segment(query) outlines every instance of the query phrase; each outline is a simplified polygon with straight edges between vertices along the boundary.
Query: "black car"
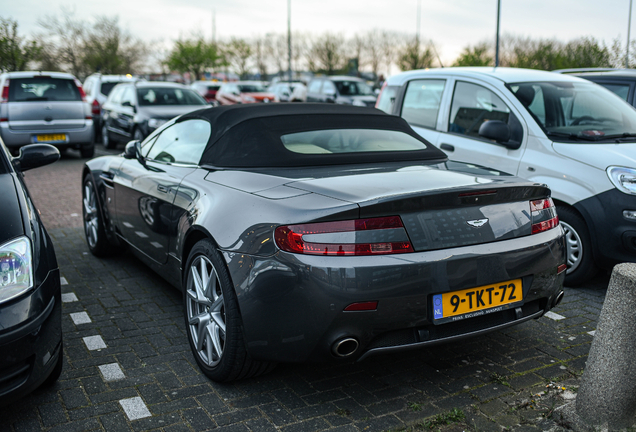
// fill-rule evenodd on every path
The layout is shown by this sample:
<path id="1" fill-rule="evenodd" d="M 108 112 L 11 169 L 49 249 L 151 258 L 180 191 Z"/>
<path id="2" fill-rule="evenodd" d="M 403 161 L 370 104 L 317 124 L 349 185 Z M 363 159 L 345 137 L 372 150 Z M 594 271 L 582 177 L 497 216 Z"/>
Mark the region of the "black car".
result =
<path id="1" fill-rule="evenodd" d="M 51 240 L 42 223 L 28 193 L 21 172 L 57 161 L 60 152 L 53 146 L 46 144 L 35 144 L 21 147 L 19 157 L 13 159 L 4 144 L 0 143 L 0 353 L 0 405 L 5 405 L 43 385 L 51 384 L 57 380 L 61 373 L 63 360 L 62 345 L 60 274 Z"/>
<path id="2" fill-rule="evenodd" d="M 372 87 L 368 85 L 365 81 L 359 78 L 347 76 L 327 76 L 325 77 L 317 77 L 311 80 L 307 87 L 307 102 L 316 102 L 331 103 L 360 106 L 367 106 L 371 107 L 375 105 L 377 96 Z"/>
<path id="3" fill-rule="evenodd" d="M 156 129 L 172 118 L 206 106 L 207 102 L 198 92 L 181 84 L 162 82 L 139 82 L 118 84 L 111 92 L 102 107 L 102 142 L 106 148 L 115 148 L 118 142 L 127 142 L 133 139 L 142 140 Z"/>
<path id="4" fill-rule="evenodd" d="M 586 69 L 582 68 L 580 69 L 568 69 L 558 70 L 554 72 L 572 75 L 589 80 L 602 86 L 613 92 L 633 106 L 636 106 L 636 70 L 632 69 L 624 69 L 596 68 Z"/>
<path id="5" fill-rule="evenodd" d="M 448 162 L 444 153 L 417 135 L 403 119 L 374 109 L 339 105 L 279 103 L 223 106 L 196 111 L 174 119 L 143 141 L 129 141 L 123 154 L 97 158 L 87 162 L 83 172 L 85 234 L 89 248 L 96 256 L 117 251 L 122 243 L 158 273 L 183 291 L 183 310 L 190 347 L 201 370 L 215 381 L 230 381 L 266 372 L 277 362 L 361 360 L 371 355 L 449 342 L 541 317 L 562 299 L 566 245 L 547 186 L 472 165 Z"/>

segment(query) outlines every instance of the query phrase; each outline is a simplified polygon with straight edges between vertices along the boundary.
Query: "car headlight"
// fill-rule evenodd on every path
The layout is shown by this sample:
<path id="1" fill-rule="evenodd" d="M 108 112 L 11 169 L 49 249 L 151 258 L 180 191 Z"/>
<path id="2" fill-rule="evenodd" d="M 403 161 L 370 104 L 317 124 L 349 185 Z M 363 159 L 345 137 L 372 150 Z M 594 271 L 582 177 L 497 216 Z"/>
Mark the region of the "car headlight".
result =
<path id="1" fill-rule="evenodd" d="M 158 119 L 152 118 L 148 120 L 148 127 L 151 128 L 155 129 L 158 128 L 167 122 L 167 120 L 163 119 Z"/>
<path id="2" fill-rule="evenodd" d="M 606 171 L 609 178 L 616 188 L 622 192 L 627 194 L 636 195 L 636 169 L 623 167 L 609 166 Z"/>
<path id="3" fill-rule="evenodd" d="M 31 247 L 31 241 L 26 237 L 21 237 L 4 244 L 0 245 L 0 303 L 7 301 L 16 297 L 27 291 L 33 287 L 33 267 Z"/>
<path id="4" fill-rule="evenodd" d="M 246 102 L 256 102 L 256 99 L 254 97 L 248 96 L 244 96 L 243 99 Z"/>
<path id="5" fill-rule="evenodd" d="M 355 106 L 366 106 L 366 105 L 363 101 L 359 100 L 353 100 L 352 105 Z"/>

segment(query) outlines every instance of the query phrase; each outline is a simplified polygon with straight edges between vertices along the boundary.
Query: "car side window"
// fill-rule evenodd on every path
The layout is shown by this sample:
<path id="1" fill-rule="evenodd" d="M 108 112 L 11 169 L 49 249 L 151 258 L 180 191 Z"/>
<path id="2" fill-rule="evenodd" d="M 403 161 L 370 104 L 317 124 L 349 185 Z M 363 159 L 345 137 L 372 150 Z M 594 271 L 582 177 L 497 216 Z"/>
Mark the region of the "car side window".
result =
<path id="1" fill-rule="evenodd" d="M 458 81 L 455 86 L 451 108 L 451 114 L 449 120 L 448 131 L 477 138 L 481 138 L 478 132 L 481 125 L 485 122 L 491 120 L 499 120 L 508 124 L 511 130 L 511 137 L 510 142 L 521 142 L 523 134 L 523 130 L 519 121 L 506 104 L 492 91 L 482 86 L 466 82 Z"/>
<path id="2" fill-rule="evenodd" d="M 414 80 L 409 82 L 405 94 L 401 112 L 401 116 L 411 125 L 428 128 L 436 128 L 439 110 L 446 81 L 445 80 L 426 79 L 422 80 Z"/>
<path id="3" fill-rule="evenodd" d="M 310 83 L 308 88 L 308 92 L 315 93 L 319 93 L 321 88 L 322 82 L 321 80 L 315 80 Z"/>
<path id="4" fill-rule="evenodd" d="M 629 91 L 630 87 L 629 84 L 624 84 L 604 83 L 597 83 L 606 88 L 614 93 L 626 101 L 628 100 Z"/>
<path id="5" fill-rule="evenodd" d="M 211 126 L 209 122 L 199 119 L 194 119 L 177 123 L 167 128 L 157 137 L 148 153 L 147 158 L 161 162 L 173 163 L 198 164 L 209 139 L 211 132 Z"/>

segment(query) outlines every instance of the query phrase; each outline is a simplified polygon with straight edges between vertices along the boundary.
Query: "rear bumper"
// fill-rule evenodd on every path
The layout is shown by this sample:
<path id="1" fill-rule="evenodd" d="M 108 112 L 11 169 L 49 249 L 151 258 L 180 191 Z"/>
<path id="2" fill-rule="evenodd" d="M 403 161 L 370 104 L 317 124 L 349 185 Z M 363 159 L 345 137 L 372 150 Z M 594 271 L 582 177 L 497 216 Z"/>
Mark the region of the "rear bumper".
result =
<path id="1" fill-rule="evenodd" d="M 93 120 L 86 120 L 84 127 L 67 129 L 63 128 L 24 130 L 17 130 L 9 128 L 8 122 L 0 122 L 0 134 L 5 145 L 10 148 L 15 148 L 34 143 L 36 134 L 65 134 L 67 138 L 65 142 L 51 142 L 52 145 L 62 148 L 78 148 L 83 145 L 92 143 L 94 139 L 94 129 Z"/>
<path id="2" fill-rule="evenodd" d="M 557 274 L 557 267 L 565 262 L 566 248 L 561 228 L 534 235 L 479 245 L 408 254 L 366 257 L 336 257 L 297 255 L 281 252 L 268 258 L 226 253 L 225 255 L 237 295 L 244 326 L 245 339 L 251 356 L 263 360 L 292 362 L 337 360 L 331 349 L 337 341 L 353 337 L 360 347 L 346 359 L 361 359 L 378 352 L 407 349 L 447 342 L 506 327 L 540 316 L 551 308 L 557 296 L 562 290 L 565 273 Z M 507 309 L 443 324 L 434 324 L 432 301 L 433 295 L 512 280 L 522 278 L 523 304 Z M 377 310 L 360 312 L 345 312 L 344 308 L 352 303 L 378 301 Z"/>
<path id="3" fill-rule="evenodd" d="M 61 296 L 59 270 L 50 271 L 44 282 L 28 296 L 10 304 L 0 306 L 2 320 L 0 324 L 1 329 L 10 326 L 6 331 L 0 332 L 0 397 L 0 406 L 10 403 L 34 390 L 41 385 L 52 372 L 62 352 L 61 305 Z M 16 324 L 13 320 L 17 318 L 21 321 Z"/>

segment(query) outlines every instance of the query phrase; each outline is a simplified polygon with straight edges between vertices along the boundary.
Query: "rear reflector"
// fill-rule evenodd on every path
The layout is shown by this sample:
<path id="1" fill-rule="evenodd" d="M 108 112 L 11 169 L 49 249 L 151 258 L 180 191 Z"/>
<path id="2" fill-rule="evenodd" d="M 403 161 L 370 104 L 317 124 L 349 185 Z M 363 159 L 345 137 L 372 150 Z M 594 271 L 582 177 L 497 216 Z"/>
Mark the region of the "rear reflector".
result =
<path id="1" fill-rule="evenodd" d="M 91 108 L 93 116 L 99 116 L 101 112 L 101 107 L 98 100 L 96 99 L 94 99 L 92 103 Z"/>
<path id="2" fill-rule="evenodd" d="M 367 311 L 376 310 L 377 308 L 378 302 L 376 301 L 371 301 L 367 302 L 363 302 L 353 303 L 344 308 L 344 311 Z"/>
<path id="3" fill-rule="evenodd" d="M 558 226 L 559 222 L 555 207 L 552 198 L 543 199 L 530 201 L 530 205 L 532 225 L 532 229 L 531 233 L 535 234 L 549 230 Z"/>
<path id="4" fill-rule="evenodd" d="M 399 216 L 377 218 L 281 226 L 275 229 L 275 242 L 281 250 L 294 253 L 317 255 L 378 255 L 414 252 L 401 220 Z"/>
<path id="5" fill-rule="evenodd" d="M 563 272 L 567 270 L 567 266 L 566 264 L 562 264 L 558 266 L 557 270 L 557 274 L 561 274 Z"/>

